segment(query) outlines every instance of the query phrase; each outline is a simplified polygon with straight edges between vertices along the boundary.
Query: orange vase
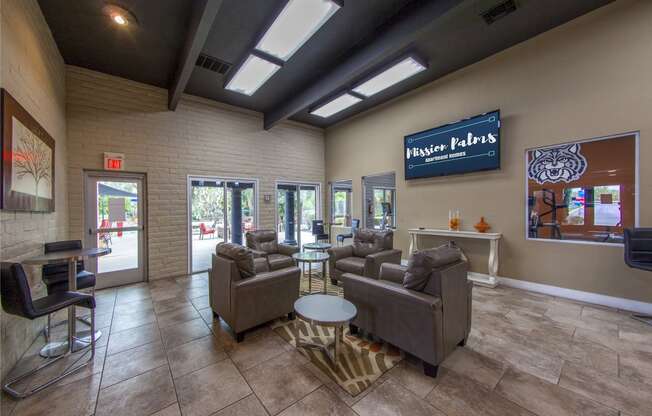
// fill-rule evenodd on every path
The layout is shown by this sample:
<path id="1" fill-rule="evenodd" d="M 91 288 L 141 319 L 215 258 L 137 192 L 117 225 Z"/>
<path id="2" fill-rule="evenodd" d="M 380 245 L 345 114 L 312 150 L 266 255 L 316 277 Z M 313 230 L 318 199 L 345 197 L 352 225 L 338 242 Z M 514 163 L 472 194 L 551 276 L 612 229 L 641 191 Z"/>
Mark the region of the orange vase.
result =
<path id="1" fill-rule="evenodd" d="M 485 222 L 484 217 L 481 217 L 480 221 L 476 224 L 475 223 L 474 227 L 478 232 L 483 233 L 484 233 L 491 228 L 489 224 Z"/>

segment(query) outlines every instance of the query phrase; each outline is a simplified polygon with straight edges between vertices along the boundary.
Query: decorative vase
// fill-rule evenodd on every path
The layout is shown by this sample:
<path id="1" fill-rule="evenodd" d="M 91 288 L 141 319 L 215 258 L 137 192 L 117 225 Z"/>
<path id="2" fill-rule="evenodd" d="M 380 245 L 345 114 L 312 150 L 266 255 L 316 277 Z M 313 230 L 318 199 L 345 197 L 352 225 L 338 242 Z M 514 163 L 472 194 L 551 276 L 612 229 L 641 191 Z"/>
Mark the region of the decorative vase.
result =
<path id="1" fill-rule="evenodd" d="M 449 210 L 449 230 L 454 231 L 459 231 L 460 225 L 460 217 L 459 210 Z"/>
<path id="2" fill-rule="evenodd" d="M 478 232 L 483 233 L 484 233 L 492 227 L 487 223 L 485 221 L 484 217 L 481 217 L 480 221 L 476 224 L 475 223 L 474 227 Z"/>

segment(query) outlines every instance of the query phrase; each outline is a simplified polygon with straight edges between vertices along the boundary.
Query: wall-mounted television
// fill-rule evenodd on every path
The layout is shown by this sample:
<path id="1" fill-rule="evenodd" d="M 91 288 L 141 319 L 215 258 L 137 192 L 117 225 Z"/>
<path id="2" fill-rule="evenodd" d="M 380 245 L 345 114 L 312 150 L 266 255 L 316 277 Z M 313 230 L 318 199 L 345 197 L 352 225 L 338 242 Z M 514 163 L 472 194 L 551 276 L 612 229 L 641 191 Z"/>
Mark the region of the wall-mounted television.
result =
<path id="1" fill-rule="evenodd" d="M 404 137 L 404 157 L 405 179 L 413 179 L 458 174 L 477 171 L 500 169 L 500 111 L 496 110 L 452 123 L 420 132 L 411 134 Z"/>

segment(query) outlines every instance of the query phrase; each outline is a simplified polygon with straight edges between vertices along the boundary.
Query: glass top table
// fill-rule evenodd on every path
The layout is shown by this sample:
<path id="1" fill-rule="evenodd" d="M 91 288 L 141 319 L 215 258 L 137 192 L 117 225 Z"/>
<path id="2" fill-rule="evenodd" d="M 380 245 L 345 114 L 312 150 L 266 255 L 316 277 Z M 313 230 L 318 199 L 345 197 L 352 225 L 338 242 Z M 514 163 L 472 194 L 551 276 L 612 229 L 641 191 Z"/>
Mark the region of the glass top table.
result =
<path id="1" fill-rule="evenodd" d="M 357 315 L 357 309 L 353 303 L 338 296 L 319 294 L 314 294 L 299 298 L 294 304 L 294 310 L 297 318 L 305 321 L 309 324 L 325 326 L 334 328 L 334 341 L 326 345 L 310 343 L 302 340 L 298 322 L 294 323 L 296 344 L 297 348 L 310 348 L 322 350 L 328 358 L 333 366 L 336 367 L 338 362 L 338 357 L 343 337 L 343 330 L 344 326 L 350 323 Z"/>
<path id="2" fill-rule="evenodd" d="M 331 248 L 333 246 L 329 243 L 324 243 L 317 242 L 313 243 L 307 243 L 303 245 L 304 250 L 308 250 L 325 251 Z"/>
<path id="3" fill-rule="evenodd" d="M 297 264 L 302 263 L 308 263 L 308 293 L 312 293 L 312 263 L 322 263 L 323 293 L 327 293 L 326 265 L 326 264 L 330 256 L 326 253 L 321 252 L 317 251 L 309 251 L 307 252 L 301 252 L 295 253 L 291 256 Z"/>

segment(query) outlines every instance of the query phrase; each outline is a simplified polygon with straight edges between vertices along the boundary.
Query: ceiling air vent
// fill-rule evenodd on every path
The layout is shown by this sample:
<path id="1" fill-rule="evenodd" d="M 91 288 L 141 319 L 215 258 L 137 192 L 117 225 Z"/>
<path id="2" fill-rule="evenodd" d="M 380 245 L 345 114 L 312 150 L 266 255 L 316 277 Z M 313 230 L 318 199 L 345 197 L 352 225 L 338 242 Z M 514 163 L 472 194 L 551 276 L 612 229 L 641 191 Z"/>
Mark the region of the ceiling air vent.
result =
<path id="1" fill-rule="evenodd" d="M 231 64 L 227 63 L 216 58 L 205 54 L 200 54 L 196 62 L 196 66 L 198 66 L 211 71 L 216 72 L 223 75 L 231 68 Z"/>
<path id="2" fill-rule="evenodd" d="M 513 12 L 517 9 L 518 5 L 516 0 L 507 0 L 502 2 L 490 9 L 480 14 L 487 24 L 491 24 Z"/>

